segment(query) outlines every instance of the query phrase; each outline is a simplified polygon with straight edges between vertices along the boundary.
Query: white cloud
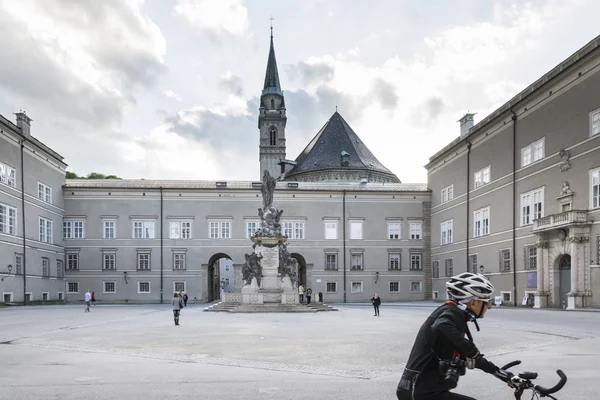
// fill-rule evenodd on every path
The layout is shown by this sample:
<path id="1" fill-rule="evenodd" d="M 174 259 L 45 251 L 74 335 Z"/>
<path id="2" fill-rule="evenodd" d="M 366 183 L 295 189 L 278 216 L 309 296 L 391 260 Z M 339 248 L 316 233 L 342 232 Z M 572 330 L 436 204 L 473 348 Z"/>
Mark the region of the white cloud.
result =
<path id="1" fill-rule="evenodd" d="M 171 90 L 166 90 L 162 92 L 167 98 L 171 98 L 177 100 L 177 101 L 181 101 L 182 100 L 180 96 Z"/>
<path id="2" fill-rule="evenodd" d="M 184 18 L 196 29 L 203 33 L 218 35 L 226 33 L 235 36 L 240 36 L 245 33 L 248 25 L 248 14 L 242 0 L 178 0 L 174 10 L 176 14 Z"/>

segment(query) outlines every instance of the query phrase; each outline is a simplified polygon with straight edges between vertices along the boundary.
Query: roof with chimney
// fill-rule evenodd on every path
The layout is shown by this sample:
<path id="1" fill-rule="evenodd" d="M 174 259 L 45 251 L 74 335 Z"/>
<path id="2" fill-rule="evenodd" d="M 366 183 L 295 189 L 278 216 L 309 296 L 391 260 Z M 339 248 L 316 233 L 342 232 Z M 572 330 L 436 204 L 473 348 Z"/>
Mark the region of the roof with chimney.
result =
<path id="1" fill-rule="evenodd" d="M 384 177 L 392 182 L 400 183 L 399 178 L 382 164 L 377 159 L 355 132 L 337 111 L 332 116 L 295 160 L 296 165 L 286 174 L 285 179 L 290 181 L 303 174 L 327 173 L 332 171 L 341 172 L 345 170 L 357 171 L 363 176 L 368 178 L 373 174 Z"/>
<path id="2" fill-rule="evenodd" d="M 268 62 L 265 77 L 263 90 L 262 91 L 262 95 L 269 94 L 277 94 L 283 96 L 280 85 L 276 59 L 275 55 L 273 39 L 273 29 L 271 26 L 270 47 L 268 58 Z"/>

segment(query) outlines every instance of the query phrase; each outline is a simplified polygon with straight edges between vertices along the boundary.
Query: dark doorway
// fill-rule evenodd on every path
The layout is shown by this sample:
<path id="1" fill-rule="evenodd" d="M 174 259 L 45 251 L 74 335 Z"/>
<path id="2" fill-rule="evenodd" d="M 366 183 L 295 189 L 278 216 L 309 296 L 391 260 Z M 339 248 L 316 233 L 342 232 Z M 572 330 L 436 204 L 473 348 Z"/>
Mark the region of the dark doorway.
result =
<path id="1" fill-rule="evenodd" d="M 297 284 L 298 288 L 301 284 L 306 289 L 307 280 L 306 271 L 306 262 L 305 258 L 301 255 L 297 253 L 291 253 L 291 257 L 295 258 L 297 260 L 298 264 L 297 263 L 298 269 L 298 280 Z"/>
<path id="2" fill-rule="evenodd" d="M 231 257 L 224 253 L 217 253 L 212 256 L 208 262 L 207 297 L 208 302 L 219 300 L 221 291 L 220 266 L 219 260 L 223 259 L 227 259 L 232 260 Z"/>
<path id="3" fill-rule="evenodd" d="M 567 294 L 571 291 L 571 257 L 568 253 L 561 256 L 559 262 L 559 306 L 562 307 L 563 303 L 568 304 Z"/>

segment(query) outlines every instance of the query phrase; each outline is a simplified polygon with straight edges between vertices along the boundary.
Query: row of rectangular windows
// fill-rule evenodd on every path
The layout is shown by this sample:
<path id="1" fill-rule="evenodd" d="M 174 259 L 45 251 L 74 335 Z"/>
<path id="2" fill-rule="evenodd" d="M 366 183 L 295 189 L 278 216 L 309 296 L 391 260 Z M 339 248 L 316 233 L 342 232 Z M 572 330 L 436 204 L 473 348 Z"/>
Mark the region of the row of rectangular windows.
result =
<path id="1" fill-rule="evenodd" d="M 14 301 L 12 292 L 3 292 L 3 299 L 2 299 L 4 303 L 11 303 Z M 42 292 L 41 300 L 44 301 L 50 301 L 51 299 L 50 292 Z M 26 296 L 26 301 L 29 302 L 34 301 L 35 299 L 33 292 L 28 292 L 24 295 Z M 59 301 L 63 301 L 64 299 L 64 293 L 62 292 L 58 292 L 57 295 L 57 300 Z"/>
<path id="2" fill-rule="evenodd" d="M 41 278 L 48 278 L 52 277 L 51 272 L 51 260 L 44 256 L 41 260 Z M 19 253 L 15 253 L 14 261 L 15 263 L 15 275 L 23 275 L 23 254 Z M 56 260 L 56 273 L 55 277 L 59 279 L 64 279 L 64 265 L 63 260 Z M 36 276 L 29 272 L 28 271 L 28 275 Z"/>
<path id="3" fill-rule="evenodd" d="M 137 250 L 136 263 L 137 270 L 151 270 L 151 250 L 146 249 L 142 250 Z M 117 258 L 115 250 L 102 250 L 102 270 L 117 270 Z M 173 270 L 186 270 L 186 255 L 185 250 L 174 250 L 172 259 L 173 263 Z M 402 270 L 401 256 L 401 252 L 388 252 L 388 270 Z M 360 252 L 351 251 L 351 270 L 364 270 L 364 254 Z M 422 270 L 423 266 L 422 257 L 422 253 L 411 252 L 409 255 L 409 270 Z M 325 270 L 338 270 L 338 252 L 327 252 L 325 256 Z M 67 270 L 79 270 L 79 253 L 71 253 L 67 252 L 66 256 L 67 264 Z"/>
<path id="4" fill-rule="evenodd" d="M 156 234 L 156 221 L 150 220 L 132 221 L 132 239 L 154 239 Z M 209 221 L 208 237 L 212 239 L 232 239 L 232 223 L 228 221 Z M 63 239 L 80 239 L 85 238 L 85 220 L 68 220 L 63 222 Z M 169 223 L 169 239 L 192 239 L 192 221 L 175 221 Z M 297 221 L 283 222 L 283 232 L 289 239 L 306 239 L 305 222 Z M 338 240 L 338 221 L 324 221 L 324 238 L 328 240 Z M 117 220 L 104 220 L 102 234 L 103 239 L 115 239 L 117 230 Z M 387 239 L 401 239 L 401 222 L 387 222 Z M 350 239 L 363 239 L 363 221 L 350 221 Z M 409 236 L 411 240 L 422 240 L 422 222 L 409 222 Z M 260 221 L 246 221 L 246 238 L 251 238 L 260 228 Z"/>
<path id="5" fill-rule="evenodd" d="M 1 162 L 0 163 L 0 183 L 12 187 L 16 187 L 16 169 L 9 166 Z M 38 187 L 37 198 L 43 201 L 48 203 L 52 203 L 52 188 L 49 186 L 41 182 L 38 182 Z"/>

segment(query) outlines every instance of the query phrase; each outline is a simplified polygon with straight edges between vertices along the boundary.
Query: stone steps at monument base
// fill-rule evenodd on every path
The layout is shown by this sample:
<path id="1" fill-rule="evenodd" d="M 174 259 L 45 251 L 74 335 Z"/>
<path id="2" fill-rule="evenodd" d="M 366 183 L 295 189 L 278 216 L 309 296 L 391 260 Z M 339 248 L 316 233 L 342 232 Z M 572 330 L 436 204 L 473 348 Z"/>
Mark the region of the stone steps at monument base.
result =
<path id="1" fill-rule="evenodd" d="M 256 304 L 228 303 L 219 302 L 204 309 L 205 312 L 218 312 L 241 313 L 304 313 L 330 311 L 338 311 L 338 310 L 325 304 L 309 304 L 311 305 L 297 304 L 287 305 L 276 303 L 268 303 L 260 305 Z"/>

